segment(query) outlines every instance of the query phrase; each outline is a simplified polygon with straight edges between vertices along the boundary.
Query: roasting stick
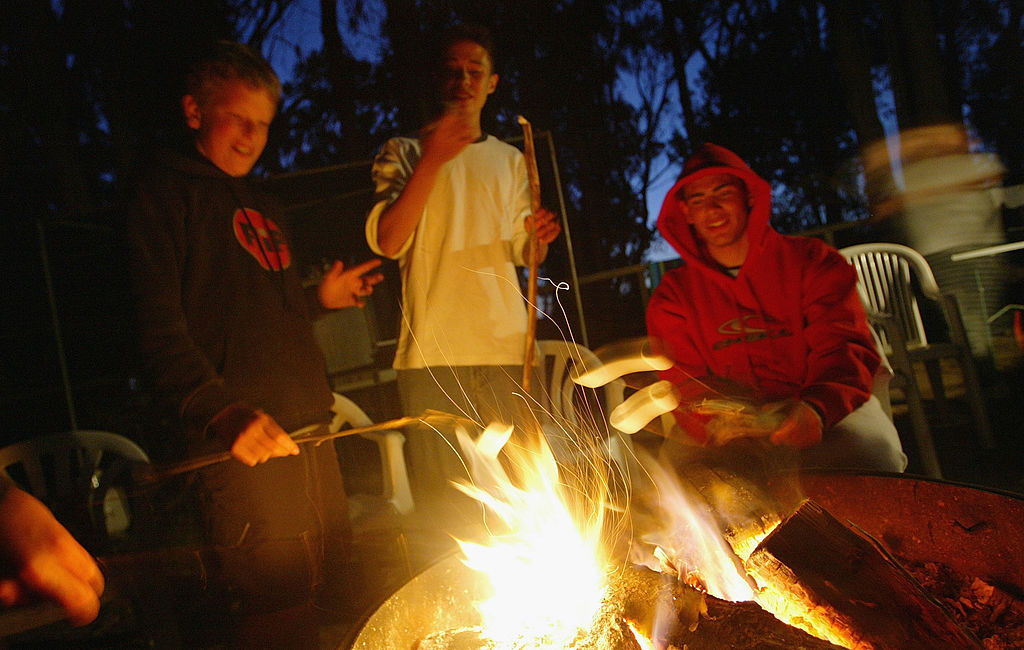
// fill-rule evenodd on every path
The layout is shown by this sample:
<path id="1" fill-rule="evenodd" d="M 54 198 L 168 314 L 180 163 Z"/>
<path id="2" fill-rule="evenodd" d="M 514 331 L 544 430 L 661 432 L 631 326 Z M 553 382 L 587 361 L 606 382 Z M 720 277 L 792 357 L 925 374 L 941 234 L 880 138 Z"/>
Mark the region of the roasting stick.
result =
<path id="1" fill-rule="evenodd" d="M 530 387 L 536 337 L 537 315 L 537 286 L 539 243 L 534 232 L 529 239 L 529 268 L 527 295 L 527 327 L 522 386 L 524 392 L 529 393 Z M 541 207 L 539 178 L 531 123 L 519 114 L 517 121 L 522 127 L 524 135 L 524 155 L 526 160 L 531 199 L 531 213 L 536 214 Z"/>
<path id="2" fill-rule="evenodd" d="M 415 424 L 433 424 L 446 423 L 465 419 L 442 411 L 428 410 L 418 416 L 407 416 L 366 426 L 347 429 L 334 432 L 328 431 L 325 425 L 319 424 L 304 427 L 289 434 L 296 444 L 319 443 L 341 437 L 401 428 Z M 229 460 L 233 458 L 229 450 L 188 459 L 183 461 L 159 465 L 138 465 L 132 473 L 132 480 L 135 485 L 140 487 L 157 483 L 177 475 L 197 470 L 211 465 Z"/>

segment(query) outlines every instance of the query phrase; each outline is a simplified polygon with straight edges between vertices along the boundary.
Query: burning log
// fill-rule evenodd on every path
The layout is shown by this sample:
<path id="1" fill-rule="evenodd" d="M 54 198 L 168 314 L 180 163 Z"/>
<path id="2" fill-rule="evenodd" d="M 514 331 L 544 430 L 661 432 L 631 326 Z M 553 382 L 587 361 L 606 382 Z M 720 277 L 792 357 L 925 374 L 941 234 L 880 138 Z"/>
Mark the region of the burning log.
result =
<path id="1" fill-rule="evenodd" d="M 835 650 L 837 646 L 814 637 L 777 619 L 754 603 L 734 603 L 709 596 L 680 582 L 674 577 L 642 567 L 626 567 L 613 576 L 600 610 L 589 629 L 583 630 L 565 650 L 640 650 L 645 647 L 636 635 L 654 643 L 654 647 L 705 650 L 728 648 L 737 650 L 783 648 L 790 650 Z M 496 647 L 477 625 L 434 630 L 413 644 L 414 650 L 491 650 Z M 511 647 L 524 650 L 535 646 L 525 643 Z"/>
<path id="2" fill-rule="evenodd" d="M 708 504 L 718 520 L 724 536 L 739 558 L 747 558 L 758 542 L 779 524 L 782 507 L 758 485 L 765 479 L 749 468 L 755 463 L 736 462 L 736 467 L 744 467 L 746 474 L 740 474 L 734 467 L 721 463 L 714 465 L 698 462 L 687 464 L 682 473 L 685 478 Z"/>
<path id="3" fill-rule="evenodd" d="M 876 542 L 843 524 L 809 499 L 764 539 L 746 562 L 746 567 L 762 587 L 757 600 L 784 619 L 792 612 L 791 621 L 825 638 L 831 638 L 848 647 L 906 648 L 911 647 L 980 648 L 979 640 L 958 625 L 947 611 L 901 566 Z"/>

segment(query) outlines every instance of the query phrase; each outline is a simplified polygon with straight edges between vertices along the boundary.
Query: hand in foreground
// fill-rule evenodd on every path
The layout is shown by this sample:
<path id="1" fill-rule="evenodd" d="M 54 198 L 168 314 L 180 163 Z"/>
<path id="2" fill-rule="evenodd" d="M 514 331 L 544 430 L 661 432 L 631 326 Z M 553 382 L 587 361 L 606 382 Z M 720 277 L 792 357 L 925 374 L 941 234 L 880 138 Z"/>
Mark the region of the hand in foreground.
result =
<path id="1" fill-rule="evenodd" d="M 7 607 L 27 602 L 39 596 L 55 601 L 65 610 L 68 620 L 75 625 L 83 625 L 95 619 L 100 609 L 99 596 L 104 592 L 104 579 L 94 559 L 53 516 L 46 506 L 32 496 L 11 485 L 0 500 L 0 603 Z"/>
<path id="2" fill-rule="evenodd" d="M 383 280 L 383 273 L 369 273 L 382 264 L 381 260 L 375 258 L 346 270 L 341 261 L 335 261 L 331 268 L 326 272 L 318 288 L 318 298 L 324 307 L 330 309 L 337 309 L 354 306 L 363 307 L 367 296 L 371 295 L 374 286 Z"/>
<path id="3" fill-rule="evenodd" d="M 217 415 L 210 424 L 211 431 L 216 435 L 230 442 L 230 452 L 234 458 L 249 466 L 255 466 L 272 458 L 299 454 L 299 447 L 271 416 L 260 410 L 255 410 L 240 404 L 230 406 Z"/>
<path id="4" fill-rule="evenodd" d="M 527 232 L 536 238 L 541 244 L 549 244 L 557 238 L 561 230 L 561 226 L 554 213 L 545 208 L 541 208 L 538 212 L 530 216 L 526 217 L 525 227 Z"/>
<path id="5" fill-rule="evenodd" d="M 823 422 L 817 411 L 805 402 L 796 402 L 782 422 L 769 439 L 772 444 L 804 448 L 817 444 L 821 441 L 823 433 Z"/>

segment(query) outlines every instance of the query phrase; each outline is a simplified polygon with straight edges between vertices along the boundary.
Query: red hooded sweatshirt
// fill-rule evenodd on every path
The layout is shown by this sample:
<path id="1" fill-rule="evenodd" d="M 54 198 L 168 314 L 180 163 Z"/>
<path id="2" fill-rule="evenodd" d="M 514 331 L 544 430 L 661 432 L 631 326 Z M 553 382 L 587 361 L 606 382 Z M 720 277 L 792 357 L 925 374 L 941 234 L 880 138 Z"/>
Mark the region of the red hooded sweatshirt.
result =
<path id="1" fill-rule="evenodd" d="M 771 401 L 793 398 L 807 402 L 823 416 L 825 431 L 869 399 L 874 374 L 880 363 L 856 289 L 857 278 L 855 271 L 838 252 L 818 239 L 780 235 L 770 225 L 771 186 L 731 151 L 713 144 L 706 144 L 687 161 L 680 178 L 667 195 L 658 218 L 658 230 L 678 252 L 684 264 L 666 274 L 652 296 L 647 309 L 647 328 L 654 347 L 674 360 L 676 365 L 661 376 L 683 387 L 693 378 L 717 378 L 747 386 L 755 398 Z M 721 173 L 733 174 L 746 184 L 752 203 L 747 230 L 750 250 L 736 278 L 723 270 L 696 240 L 682 200 L 682 186 L 706 176 Z M 693 389 L 683 391 L 684 400 Z"/>

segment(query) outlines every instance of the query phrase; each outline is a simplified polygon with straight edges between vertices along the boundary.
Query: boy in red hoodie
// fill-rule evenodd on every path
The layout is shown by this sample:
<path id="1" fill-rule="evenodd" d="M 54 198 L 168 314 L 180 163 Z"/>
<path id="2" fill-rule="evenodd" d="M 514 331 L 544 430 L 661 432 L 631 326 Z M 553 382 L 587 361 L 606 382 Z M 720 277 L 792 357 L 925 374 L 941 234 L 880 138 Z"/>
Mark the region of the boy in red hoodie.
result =
<path id="1" fill-rule="evenodd" d="M 836 467 L 902 472 L 908 464 L 896 430 L 871 390 L 881 360 L 856 291 L 857 276 L 851 266 L 833 249 L 817 239 L 781 235 L 769 225 L 771 187 L 731 151 L 713 144 L 705 144 L 687 161 L 680 178 L 667 195 L 658 219 L 658 229 L 680 254 L 683 264 L 666 275 L 649 301 L 646 324 L 655 350 L 672 359 L 674 366 L 660 375 L 677 386 L 682 399 L 676 418 L 689 439 L 702 443 L 723 443 L 711 433 L 715 413 L 700 405 L 728 403 L 770 405 L 761 421 L 771 445 L 798 449 L 803 466 Z"/>

